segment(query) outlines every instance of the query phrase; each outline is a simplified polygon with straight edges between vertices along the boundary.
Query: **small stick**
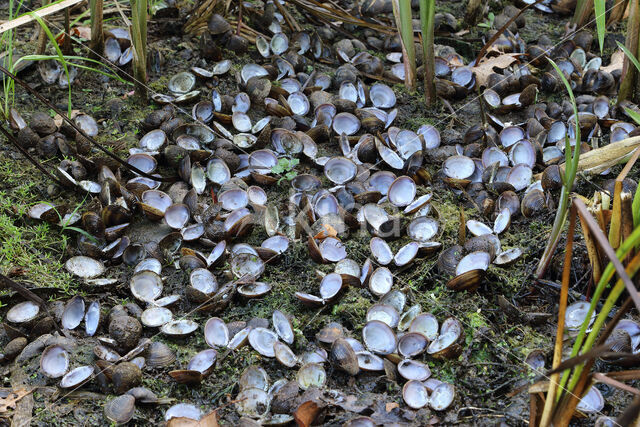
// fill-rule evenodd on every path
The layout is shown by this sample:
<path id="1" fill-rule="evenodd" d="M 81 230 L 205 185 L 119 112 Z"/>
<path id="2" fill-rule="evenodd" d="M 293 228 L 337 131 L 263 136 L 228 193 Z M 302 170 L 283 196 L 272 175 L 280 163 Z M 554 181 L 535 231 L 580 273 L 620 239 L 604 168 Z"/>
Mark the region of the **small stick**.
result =
<path id="1" fill-rule="evenodd" d="M 12 289 L 27 299 L 37 304 L 40 308 L 44 310 L 51 319 L 56 329 L 61 335 L 65 335 L 56 322 L 54 317 L 49 311 L 47 305 L 44 300 L 28 289 L 22 285 L 14 281 L 8 277 L 0 273 L 0 287 L 7 288 L 7 287 Z"/>
<path id="2" fill-rule="evenodd" d="M 241 28 L 242 24 L 242 11 L 243 13 L 242 1 L 239 1 L 238 4 L 238 18 L 236 34 L 239 35 L 240 35 Z M 277 0 L 275 1 L 278 2 Z"/>
<path id="3" fill-rule="evenodd" d="M 487 50 L 504 32 L 511 24 L 515 21 L 529 8 L 538 4 L 544 0 L 538 0 L 534 3 L 528 4 L 524 7 L 501 27 L 490 39 L 481 49 L 477 56 L 475 61 L 475 65 L 478 65 L 485 54 Z"/>

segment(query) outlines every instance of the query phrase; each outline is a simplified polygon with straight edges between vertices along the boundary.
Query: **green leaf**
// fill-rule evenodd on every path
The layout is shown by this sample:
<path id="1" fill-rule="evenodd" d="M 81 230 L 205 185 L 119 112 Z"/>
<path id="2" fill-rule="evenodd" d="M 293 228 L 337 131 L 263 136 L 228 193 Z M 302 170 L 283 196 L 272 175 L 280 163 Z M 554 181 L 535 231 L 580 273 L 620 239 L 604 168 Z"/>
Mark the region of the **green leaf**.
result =
<path id="1" fill-rule="evenodd" d="M 627 107 L 624 107 L 624 109 L 628 116 L 632 118 L 636 123 L 636 124 L 640 125 L 640 113 L 637 112 Z"/>
<path id="2" fill-rule="evenodd" d="M 297 171 L 289 171 L 285 176 L 287 179 L 288 180 L 290 181 L 297 176 Z"/>
<path id="3" fill-rule="evenodd" d="M 616 42 L 618 46 L 625 54 L 634 65 L 636 69 L 640 71 L 640 63 L 633 53 L 628 50 L 623 44 L 618 41 Z"/>
<path id="4" fill-rule="evenodd" d="M 640 186 L 638 186 L 636 190 L 632 204 L 632 208 L 633 218 L 634 228 L 637 228 L 640 224 Z"/>
<path id="5" fill-rule="evenodd" d="M 606 0 L 594 0 L 594 6 L 596 21 L 597 32 L 599 45 L 601 53 L 603 52 L 603 47 L 606 30 L 606 13 L 605 6 Z"/>

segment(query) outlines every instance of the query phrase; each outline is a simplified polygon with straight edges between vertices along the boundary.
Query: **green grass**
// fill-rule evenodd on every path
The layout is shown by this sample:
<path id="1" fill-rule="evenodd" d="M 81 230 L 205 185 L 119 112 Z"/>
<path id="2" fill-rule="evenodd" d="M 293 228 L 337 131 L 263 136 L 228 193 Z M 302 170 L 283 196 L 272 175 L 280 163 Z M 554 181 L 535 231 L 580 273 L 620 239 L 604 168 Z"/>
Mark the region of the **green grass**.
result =
<path id="1" fill-rule="evenodd" d="M 28 218 L 27 212 L 30 206 L 41 198 L 36 191 L 38 172 L 28 164 L 17 170 L 12 160 L 0 157 L 0 211 L 0 267 L 0 272 L 5 274 L 12 268 L 21 268 L 25 273 L 16 279 L 37 286 L 44 286 L 62 289 L 66 293 L 72 293 L 74 282 L 63 266 L 63 256 L 69 243 L 69 235 L 61 233 L 58 228 L 47 223 L 34 221 Z"/>

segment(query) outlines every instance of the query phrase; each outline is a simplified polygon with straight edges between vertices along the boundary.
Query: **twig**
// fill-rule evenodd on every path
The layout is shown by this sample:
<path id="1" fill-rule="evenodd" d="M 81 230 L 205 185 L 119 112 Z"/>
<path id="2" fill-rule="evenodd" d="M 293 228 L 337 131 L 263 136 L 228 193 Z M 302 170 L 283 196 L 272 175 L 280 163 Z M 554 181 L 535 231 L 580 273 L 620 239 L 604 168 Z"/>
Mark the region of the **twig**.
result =
<path id="1" fill-rule="evenodd" d="M 481 49 L 477 56 L 475 61 L 475 65 L 478 65 L 485 54 L 488 48 L 499 38 L 510 25 L 514 22 L 529 8 L 538 4 L 544 0 L 538 0 L 534 3 L 528 4 L 524 7 L 516 14 L 503 25 L 490 39 Z"/>
<path id="2" fill-rule="evenodd" d="M 87 139 L 91 144 L 99 150 L 119 163 L 124 167 L 138 174 L 157 181 L 166 182 L 174 182 L 179 179 L 176 177 L 171 177 L 167 178 L 151 175 L 129 164 L 118 156 L 106 149 L 94 139 L 88 135 L 70 119 L 61 110 L 21 79 L 16 76 L 4 67 L 0 65 L 0 71 L 20 85 L 46 105 L 58 114 L 73 128 L 83 137 Z"/>
<path id="3" fill-rule="evenodd" d="M 64 0 L 64 1 L 38 9 L 33 13 L 40 17 L 44 17 L 84 1 L 85 0 Z M 0 34 L 5 32 L 9 30 L 29 23 L 35 20 L 34 16 L 28 15 L 24 15 L 0 25 Z"/>

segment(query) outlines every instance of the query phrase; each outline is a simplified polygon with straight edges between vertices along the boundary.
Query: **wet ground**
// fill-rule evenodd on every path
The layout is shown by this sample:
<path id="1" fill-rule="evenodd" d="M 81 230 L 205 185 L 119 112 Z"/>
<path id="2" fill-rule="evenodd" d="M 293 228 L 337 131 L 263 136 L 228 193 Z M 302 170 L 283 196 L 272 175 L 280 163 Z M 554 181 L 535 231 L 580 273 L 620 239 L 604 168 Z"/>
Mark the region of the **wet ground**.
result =
<path id="1" fill-rule="evenodd" d="M 425 425 L 429 423 L 493 425 L 502 422 L 511 425 L 526 425 L 528 418 L 529 398 L 526 387 L 537 378 L 522 361 L 532 350 L 544 350 L 550 361 L 555 333 L 557 289 L 533 284 L 531 274 L 544 247 L 553 219 L 553 211 L 532 219 L 517 218 L 501 238 L 503 247 L 522 247 L 526 255 L 513 266 L 502 268 L 491 266 L 481 287 L 474 293 L 457 293 L 445 288 L 448 278 L 437 272 L 435 256 L 418 262 L 399 274 L 394 287 L 407 293 L 408 305 L 419 304 L 424 312 L 431 312 L 441 321 L 453 315 L 464 325 L 465 342 L 462 355 L 454 360 L 425 359 L 436 378 L 455 384 L 457 395 L 454 405 L 442 414 L 426 409 L 415 412 L 407 410 L 401 399 L 402 382 L 390 380 L 383 374 L 361 374 L 354 378 L 329 368 L 326 388 L 358 399 L 356 403 L 329 406 L 325 415 L 325 425 L 339 425 L 361 413 L 386 422 Z M 79 294 L 90 300 L 99 300 L 104 308 L 131 301 L 127 281 L 131 267 L 111 266 L 109 276 L 123 278 L 115 287 L 100 293 L 71 277 L 61 266 L 75 252 L 76 233 L 32 221 L 25 214 L 30 205 L 42 201 L 85 207 L 90 201 L 67 191 L 53 196 L 47 193 L 48 182 L 3 140 L 0 146 L 0 270 L 5 273 L 14 270 L 15 278 L 30 286 L 44 289 L 38 292 L 53 301 Z M 263 298 L 252 300 L 237 299 L 219 316 L 226 322 L 270 317 L 275 308 L 292 315 L 296 339 L 292 349 L 297 355 L 307 349 L 321 327 L 332 321 L 341 323 L 354 337 L 360 337 L 367 310 L 374 300 L 368 290 L 350 287 L 335 305 L 318 309 L 305 308 L 293 297 L 295 291 L 315 292 L 318 283 L 316 271 L 331 272 L 331 265 L 318 265 L 309 259 L 306 240 L 295 240 L 281 262 L 268 266 L 262 280 L 273 284 L 273 290 Z M 145 370 L 142 385 L 175 403 L 188 402 L 201 406 L 205 412 L 219 407 L 222 425 L 237 425 L 237 416 L 230 403 L 238 392 L 236 383 L 244 368 L 259 363 L 268 373 L 272 382 L 281 378 L 294 379 L 295 370 L 283 369 L 276 360 L 261 357 L 248 345 L 231 354 L 220 353 L 217 369 L 199 386 L 179 385 L 168 376 L 168 370 Z M 130 94 L 133 88 L 85 71 L 73 85 L 73 108 L 96 116 L 101 127 L 98 140 L 123 156 L 141 137 L 139 122 L 156 106 L 141 106 Z M 92 383 L 70 396 L 63 396 L 38 369 L 38 357 L 19 367 L 34 390 L 33 425 L 106 425 L 101 407 L 113 394 Z M 469 98 L 453 104 L 454 117 L 440 101 L 432 110 L 425 107 L 421 93 L 409 93 L 400 85 L 395 85 L 400 111 L 396 125 L 415 130 L 423 123 L 433 124 L 441 131 L 464 133 L 469 126 L 480 123 L 478 104 Z M 156 34 L 150 25 L 150 50 L 159 52 L 163 63 L 150 74 L 149 87 L 162 93 L 170 76 L 193 66 L 207 65 L 199 57 L 197 38 Z M 434 181 L 433 187 L 420 188 L 420 192 L 434 191 L 433 206 L 437 211 L 443 228 L 439 240 L 445 248 L 457 243 L 461 209 L 467 218 L 484 220 L 464 197 Z M 564 35 L 564 18 L 527 11 L 523 39 L 528 42 L 545 33 L 555 41 Z M 171 340 L 146 329 L 144 335 L 167 343 L 177 354 L 175 368 L 184 367 L 193 355 L 207 346 L 200 330 L 187 339 Z M 586 251 L 580 236 L 574 249 L 575 271 L 572 297 L 585 293 L 588 281 Z M 224 58 L 234 61 L 233 73 L 217 82 L 218 91 L 236 92 L 240 89 L 232 74 L 257 55 L 255 51 L 241 57 L 224 50 Z M 34 69 L 28 69 L 21 75 L 49 99 L 66 109 L 66 93 L 58 88 L 43 85 Z M 369 235 L 359 231 L 346 241 L 348 255 L 361 265 L 369 254 Z M 132 425 L 155 425 L 162 421 L 166 406 L 138 406 Z M 183 294 L 188 275 L 167 265 L 165 292 Z M 47 111 L 21 89 L 16 89 L 16 107 L 27 120 L 34 111 Z M 606 399 L 605 414 L 617 415 L 629 397 L 619 392 L 604 390 Z M 75 364 L 92 363 L 92 340 L 83 339 L 80 333 L 73 359 Z M 287 181 L 267 188 L 269 200 L 284 205 L 290 193 Z M 464 44 L 474 55 L 479 48 L 481 27 L 473 27 Z M 31 29 L 22 29 L 16 48 L 21 52 L 32 50 Z M 552 313 L 550 321 L 532 325 L 517 313 Z M 245 241 L 257 245 L 268 235 L 258 228 Z M 11 387 L 12 365 L 3 365 L 3 387 Z M 463 2 L 448 2 L 444 7 L 462 17 Z M 579 179 L 577 191 L 588 196 L 593 190 L 589 183 Z M 517 307 L 516 313 L 507 311 L 498 303 L 501 296 Z M 9 306 L 20 299 L 5 292 L 1 304 Z M 194 313 L 191 318 L 202 325 L 210 316 L 206 313 Z M 551 268 L 550 280 L 559 280 L 560 261 Z M 303 162 L 296 168 L 300 174 L 313 169 Z M 176 308 L 177 314 L 190 311 L 186 302 Z M 437 43 L 460 45 L 445 37 L 436 39 Z M 441 164 L 428 164 L 429 173 L 436 174 Z M 406 242 L 403 238 L 391 243 L 394 250 Z M 327 153 L 337 153 L 336 147 L 319 147 Z M 394 402 L 400 406 L 387 411 L 384 406 Z M 517 115 L 506 119 L 515 123 L 523 119 Z M 492 10 L 499 14 L 501 5 L 492 3 Z"/>

